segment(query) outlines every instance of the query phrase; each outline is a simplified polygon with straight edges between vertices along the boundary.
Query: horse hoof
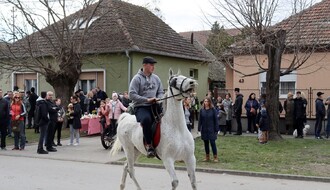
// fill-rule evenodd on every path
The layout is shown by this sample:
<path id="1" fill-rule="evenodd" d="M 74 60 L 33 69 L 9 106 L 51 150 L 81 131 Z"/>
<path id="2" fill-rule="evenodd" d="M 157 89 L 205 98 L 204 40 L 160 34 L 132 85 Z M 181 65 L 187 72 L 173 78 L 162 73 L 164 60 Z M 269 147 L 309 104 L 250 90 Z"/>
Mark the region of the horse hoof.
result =
<path id="1" fill-rule="evenodd" d="M 173 180 L 172 183 L 172 190 L 175 190 L 177 188 L 178 184 L 178 180 Z"/>

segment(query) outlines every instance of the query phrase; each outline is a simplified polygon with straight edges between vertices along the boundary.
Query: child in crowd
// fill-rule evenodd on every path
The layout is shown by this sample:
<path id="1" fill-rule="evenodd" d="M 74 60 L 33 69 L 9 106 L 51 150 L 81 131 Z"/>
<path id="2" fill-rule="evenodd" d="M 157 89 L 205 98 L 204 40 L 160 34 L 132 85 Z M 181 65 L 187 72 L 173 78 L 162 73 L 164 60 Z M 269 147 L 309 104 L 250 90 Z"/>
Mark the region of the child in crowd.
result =
<path id="1" fill-rule="evenodd" d="M 220 131 L 223 131 L 223 134 L 225 137 L 227 129 L 226 124 L 226 115 L 227 115 L 224 109 L 224 108 L 223 104 L 219 103 L 217 103 L 217 112 L 218 112 L 217 116 L 219 119 L 219 130 L 220 128 L 219 132 L 220 134 Z"/>
<path id="2" fill-rule="evenodd" d="M 264 104 L 262 105 L 261 106 L 261 112 L 260 110 L 261 116 L 259 122 L 259 129 L 261 132 L 261 134 L 259 138 L 259 142 L 260 144 L 264 144 L 268 142 L 269 123 L 269 119 L 265 104 Z"/>
<path id="3" fill-rule="evenodd" d="M 73 136 L 71 128 L 72 128 L 73 122 L 73 116 L 69 115 L 74 112 L 73 104 L 71 102 L 70 104 L 69 102 L 67 111 L 66 115 L 68 120 L 68 124 L 70 129 L 70 137 Z M 73 143 L 71 142 L 67 145 L 73 145 Z"/>

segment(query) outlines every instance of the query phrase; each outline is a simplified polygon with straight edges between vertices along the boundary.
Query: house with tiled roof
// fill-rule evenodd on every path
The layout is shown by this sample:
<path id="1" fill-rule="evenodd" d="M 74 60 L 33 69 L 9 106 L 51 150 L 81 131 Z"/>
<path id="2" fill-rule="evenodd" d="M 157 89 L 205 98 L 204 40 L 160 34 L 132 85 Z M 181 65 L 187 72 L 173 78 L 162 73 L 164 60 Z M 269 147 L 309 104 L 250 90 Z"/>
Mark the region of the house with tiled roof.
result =
<path id="1" fill-rule="evenodd" d="M 104 90 L 109 94 L 113 91 L 122 92 L 128 90 L 128 86 L 132 78 L 142 66 L 142 59 L 146 56 L 153 56 L 157 61 L 155 73 L 160 76 L 165 88 L 167 87 L 168 71 L 171 67 L 174 71 L 180 70 L 183 75 L 189 76 L 194 78 L 198 81 L 199 85 L 197 93 L 201 95 L 206 93 L 208 88 L 207 83 L 208 70 L 207 66 L 211 59 L 203 50 L 195 47 L 194 44 L 182 37 L 164 22 L 144 7 L 134 5 L 129 3 L 116 0 L 105 0 L 96 11 L 88 27 L 90 27 L 83 43 L 81 54 L 84 56 L 82 70 L 76 88 L 81 88 L 85 93 L 95 87 L 99 87 Z M 13 72 L 7 80 L 1 80 L 0 84 L 2 89 L 12 89 L 14 85 L 22 89 L 28 90 L 33 86 L 39 90 L 51 90 L 50 85 L 46 83 L 43 77 L 37 73 L 25 72 Z M 30 46 L 39 47 L 34 54 L 44 56 L 51 55 L 60 42 L 54 41 L 52 45 L 42 38 L 40 33 L 33 33 L 27 37 L 31 43 Z M 16 51 L 21 56 L 27 56 L 28 52 L 24 52 L 20 47 L 24 44 L 24 38 L 14 43 L 12 47 L 12 51 Z M 77 21 L 77 15 L 84 15 L 79 11 L 65 18 L 74 26 Z M 46 33 L 50 31 L 46 28 L 42 31 Z"/>
<path id="2" fill-rule="evenodd" d="M 225 68 L 225 64 L 220 61 L 214 56 L 209 51 L 210 57 L 213 57 L 213 61 L 209 64 L 209 74 L 208 78 L 209 78 L 210 89 L 212 89 L 216 86 L 220 87 L 221 88 L 225 87 L 226 80 L 225 76 L 226 76 Z M 211 34 L 211 30 L 203 30 L 201 31 L 194 31 L 180 32 L 179 34 L 185 38 L 189 40 L 195 44 L 195 46 L 199 46 L 200 48 L 204 48 L 207 52 L 208 50 L 204 47 L 207 45 L 207 41 L 209 37 Z M 239 35 L 241 33 L 240 30 L 236 29 L 232 28 L 234 29 L 225 29 L 225 30 L 229 35 L 234 37 L 235 36 Z"/>
<path id="3" fill-rule="evenodd" d="M 282 69 L 287 69 L 293 60 L 300 61 L 304 60 L 304 56 L 308 56 L 306 62 L 301 65 L 298 69 L 287 75 L 281 76 L 280 83 L 280 99 L 283 100 L 287 97 L 288 92 L 294 93 L 299 90 L 305 93 L 309 103 L 309 111 L 308 115 L 311 116 L 315 114 L 314 107 L 314 101 L 316 98 L 316 94 L 319 90 L 324 92 L 324 98 L 330 96 L 330 88 L 329 84 L 330 78 L 330 48 L 330 0 L 324 0 L 300 12 L 289 17 L 273 26 L 274 30 L 282 29 L 286 31 L 286 50 L 282 57 Z M 259 93 L 263 91 L 266 81 L 266 73 L 247 77 L 243 77 L 242 73 L 247 74 L 256 73 L 260 71 L 257 62 L 259 63 L 261 67 L 267 68 L 267 55 L 261 53 L 252 55 L 250 47 L 257 44 L 251 45 L 250 41 L 253 37 L 247 39 L 233 45 L 232 48 L 234 53 L 233 62 L 233 68 L 230 66 L 226 66 L 226 74 L 230 73 L 226 78 L 226 85 L 229 90 L 237 87 L 245 90 L 244 96 L 247 97 L 252 92 Z M 299 54 L 293 53 L 297 50 L 296 45 L 299 45 Z M 308 52 L 312 52 L 310 55 Z"/>

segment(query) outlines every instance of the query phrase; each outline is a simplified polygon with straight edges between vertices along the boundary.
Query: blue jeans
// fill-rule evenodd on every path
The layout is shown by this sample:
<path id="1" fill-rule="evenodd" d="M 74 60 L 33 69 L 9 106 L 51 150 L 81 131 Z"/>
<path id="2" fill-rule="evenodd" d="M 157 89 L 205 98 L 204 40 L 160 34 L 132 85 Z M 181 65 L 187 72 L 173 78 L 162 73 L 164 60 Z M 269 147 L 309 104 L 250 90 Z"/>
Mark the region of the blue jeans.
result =
<path id="1" fill-rule="evenodd" d="M 19 126 L 20 131 L 18 132 L 14 132 L 14 144 L 15 148 L 19 148 L 23 149 L 25 148 L 26 138 L 24 130 L 25 130 L 24 127 L 24 121 L 20 121 Z"/>
<path id="2" fill-rule="evenodd" d="M 214 156 L 217 155 L 217 150 L 215 140 L 203 140 L 204 142 L 205 153 L 208 154 L 210 153 L 209 144 L 209 143 L 211 144 L 212 152 Z"/>

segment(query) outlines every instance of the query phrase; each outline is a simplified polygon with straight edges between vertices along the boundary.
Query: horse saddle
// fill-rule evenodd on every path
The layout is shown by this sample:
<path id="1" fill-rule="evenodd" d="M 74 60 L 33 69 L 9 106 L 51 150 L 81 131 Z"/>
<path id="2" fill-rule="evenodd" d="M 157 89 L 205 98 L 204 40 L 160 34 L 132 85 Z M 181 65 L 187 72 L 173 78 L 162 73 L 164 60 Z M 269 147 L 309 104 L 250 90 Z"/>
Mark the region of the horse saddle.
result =
<path id="1" fill-rule="evenodd" d="M 152 126 L 151 128 L 152 134 L 152 145 L 155 149 L 157 147 L 160 141 L 160 135 L 161 137 L 160 131 L 161 133 L 160 125 L 161 127 L 161 122 L 159 121 L 155 121 Z M 143 140 L 145 146 L 146 144 L 146 142 L 144 137 Z"/>

